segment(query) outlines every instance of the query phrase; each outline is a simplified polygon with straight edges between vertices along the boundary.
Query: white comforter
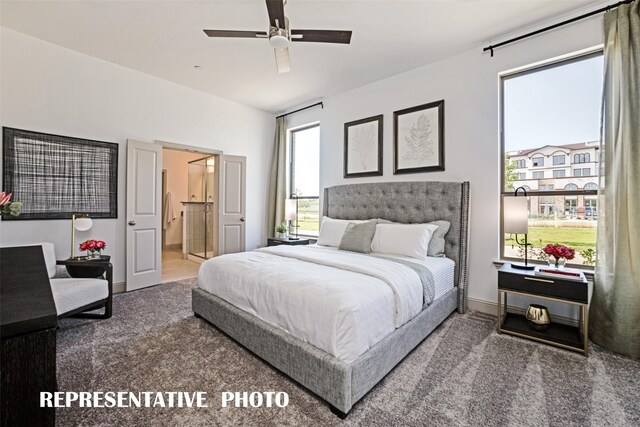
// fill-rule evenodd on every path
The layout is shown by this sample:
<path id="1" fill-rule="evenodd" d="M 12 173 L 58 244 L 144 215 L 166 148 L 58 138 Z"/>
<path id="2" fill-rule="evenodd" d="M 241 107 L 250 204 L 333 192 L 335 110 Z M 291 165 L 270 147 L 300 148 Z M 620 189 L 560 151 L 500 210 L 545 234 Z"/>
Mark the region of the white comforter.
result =
<path id="1" fill-rule="evenodd" d="M 244 253 L 221 256 L 207 261 L 200 268 L 198 279 L 199 287 L 313 345 L 346 362 L 352 361 L 395 329 L 415 317 L 422 310 L 423 296 L 422 284 L 417 274 L 410 268 L 395 262 L 354 253 L 330 251 L 309 247 L 277 246 Z"/>

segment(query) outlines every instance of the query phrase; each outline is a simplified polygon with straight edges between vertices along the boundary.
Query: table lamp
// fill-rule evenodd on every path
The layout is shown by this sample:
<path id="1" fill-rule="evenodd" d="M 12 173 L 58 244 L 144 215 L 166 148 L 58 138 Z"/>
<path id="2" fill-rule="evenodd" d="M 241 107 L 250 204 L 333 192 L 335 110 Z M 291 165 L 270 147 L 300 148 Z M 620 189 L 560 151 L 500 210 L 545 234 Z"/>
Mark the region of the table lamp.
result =
<path id="1" fill-rule="evenodd" d="M 297 220 L 298 212 L 297 195 L 294 199 L 295 194 L 292 194 L 292 198 L 286 200 L 285 209 L 285 218 L 289 223 L 289 229 L 293 228 L 292 227 L 292 221 L 296 220 L 296 225 L 294 226 L 295 230 L 295 237 L 288 236 L 290 240 L 298 240 L 297 231 Z"/>
<path id="2" fill-rule="evenodd" d="M 521 187 L 515 189 L 514 196 L 505 196 L 503 202 L 503 222 L 504 232 L 515 234 L 515 240 L 518 245 L 524 245 L 524 264 L 516 263 L 511 264 L 513 268 L 531 270 L 535 269 L 535 265 L 528 264 L 528 246 L 530 245 L 527 240 L 528 228 L 528 216 L 529 218 L 527 195 L 525 188 Z M 524 241 L 522 244 L 518 239 L 518 234 L 524 234 Z M 518 190 L 523 190 L 524 197 L 518 197 Z"/>
<path id="3" fill-rule="evenodd" d="M 75 252 L 75 230 L 82 232 L 87 231 L 92 228 L 93 222 L 89 216 L 85 214 L 80 215 L 72 214 L 72 223 L 71 246 L 71 253 L 70 258 L 72 259 L 76 258 L 74 254 Z"/>

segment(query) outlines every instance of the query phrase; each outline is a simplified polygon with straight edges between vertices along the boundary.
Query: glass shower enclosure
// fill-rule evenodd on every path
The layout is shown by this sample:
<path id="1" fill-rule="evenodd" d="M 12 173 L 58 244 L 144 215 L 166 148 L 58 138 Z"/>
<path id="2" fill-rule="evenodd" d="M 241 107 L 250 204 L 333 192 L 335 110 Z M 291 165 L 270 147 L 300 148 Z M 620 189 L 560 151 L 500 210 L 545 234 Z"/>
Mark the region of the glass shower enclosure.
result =
<path id="1" fill-rule="evenodd" d="M 216 232 L 217 227 L 216 203 L 217 197 L 216 174 L 216 156 L 211 156 L 189 162 L 188 167 L 188 176 L 189 200 L 182 202 L 185 208 L 185 229 L 187 258 L 197 261 L 202 261 L 214 257 L 217 249 Z"/>

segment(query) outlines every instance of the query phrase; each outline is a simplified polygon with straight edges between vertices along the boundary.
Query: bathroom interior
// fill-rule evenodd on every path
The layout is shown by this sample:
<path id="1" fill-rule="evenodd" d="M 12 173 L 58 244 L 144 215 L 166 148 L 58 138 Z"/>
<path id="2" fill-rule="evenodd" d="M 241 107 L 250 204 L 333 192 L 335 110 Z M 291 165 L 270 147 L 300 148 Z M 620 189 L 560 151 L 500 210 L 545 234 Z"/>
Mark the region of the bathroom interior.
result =
<path id="1" fill-rule="evenodd" d="M 200 263 L 215 256 L 217 252 L 217 234 L 218 182 L 216 169 L 217 155 L 190 152 L 165 148 L 163 152 L 162 191 L 163 196 L 162 239 L 163 256 L 162 260 L 163 282 L 178 280 L 196 276 Z"/>

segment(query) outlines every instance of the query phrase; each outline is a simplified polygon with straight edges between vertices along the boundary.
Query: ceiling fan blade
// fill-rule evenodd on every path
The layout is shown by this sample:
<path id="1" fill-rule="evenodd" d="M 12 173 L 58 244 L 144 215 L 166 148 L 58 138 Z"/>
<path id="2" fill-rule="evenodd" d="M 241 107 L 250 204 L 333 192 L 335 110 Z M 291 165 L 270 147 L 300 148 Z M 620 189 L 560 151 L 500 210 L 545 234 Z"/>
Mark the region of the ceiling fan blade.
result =
<path id="1" fill-rule="evenodd" d="M 210 37 L 225 37 L 248 38 L 260 38 L 267 37 L 267 33 L 263 31 L 247 31 L 225 30 L 206 30 L 205 28 L 204 32 Z"/>
<path id="2" fill-rule="evenodd" d="M 287 47 L 282 49 L 274 49 L 275 52 L 276 62 L 278 73 L 285 73 L 290 71 L 290 62 L 289 51 Z"/>
<path id="3" fill-rule="evenodd" d="M 285 22 L 284 7 L 283 0 L 266 0 L 266 2 L 269 18 L 270 26 L 285 29 Z M 276 25 L 276 20 L 279 22 Z"/>
<path id="4" fill-rule="evenodd" d="M 291 41 L 296 42 L 310 42 L 333 43 L 350 44 L 352 31 L 340 30 L 291 30 Z"/>

